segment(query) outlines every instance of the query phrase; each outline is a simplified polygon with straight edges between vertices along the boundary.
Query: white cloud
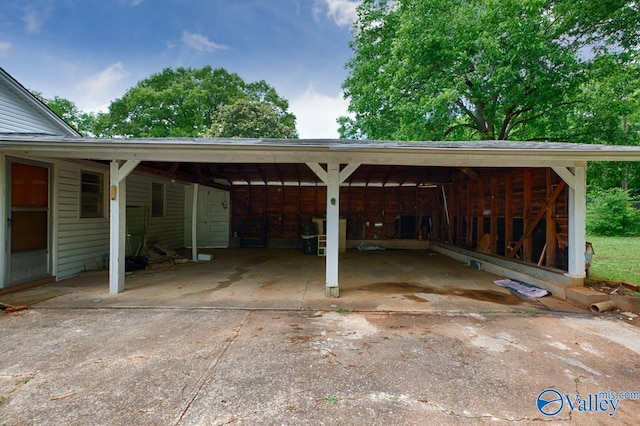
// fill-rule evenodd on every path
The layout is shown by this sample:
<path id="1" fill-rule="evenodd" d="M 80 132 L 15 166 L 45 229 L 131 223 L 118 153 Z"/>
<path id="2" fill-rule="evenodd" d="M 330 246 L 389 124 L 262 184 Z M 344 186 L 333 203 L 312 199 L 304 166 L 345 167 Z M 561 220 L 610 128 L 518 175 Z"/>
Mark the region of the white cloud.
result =
<path id="1" fill-rule="evenodd" d="M 224 50 L 230 48 L 227 46 L 218 44 L 209 40 L 208 38 L 202 35 L 184 31 L 181 38 L 182 43 L 188 48 L 200 51 L 207 52 L 212 52 L 218 50 Z"/>
<path id="2" fill-rule="evenodd" d="M 334 20 L 335 23 L 340 27 L 348 27 L 352 25 L 356 17 L 356 10 L 362 0 L 316 0 L 316 13 L 325 7 L 327 16 Z"/>
<path id="3" fill-rule="evenodd" d="M 25 23 L 27 32 L 31 34 L 38 33 L 44 24 L 51 10 L 51 4 L 48 2 L 41 2 L 40 4 L 27 7 L 24 14 L 23 19 Z"/>
<path id="4" fill-rule="evenodd" d="M 333 97 L 317 92 L 310 86 L 303 94 L 293 99 L 290 103 L 290 110 L 297 118 L 296 125 L 300 138 L 308 139 L 323 138 L 334 139 L 339 137 L 338 130 L 339 126 L 335 120 L 340 116 L 347 115 L 348 101 L 343 99 L 342 92 Z"/>
<path id="5" fill-rule="evenodd" d="M 13 43 L 0 41 L 0 55 L 5 53 L 9 51 L 11 48 Z"/>
<path id="6" fill-rule="evenodd" d="M 75 91 L 77 94 L 75 103 L 82 111 L 89 112 L 103 112 L 107 111 L 110 102 L 124 93 L 121 86 L 128 75 L 121 62 L 117 62 L 97 73 L 89 76 L 76 86 Z"/>

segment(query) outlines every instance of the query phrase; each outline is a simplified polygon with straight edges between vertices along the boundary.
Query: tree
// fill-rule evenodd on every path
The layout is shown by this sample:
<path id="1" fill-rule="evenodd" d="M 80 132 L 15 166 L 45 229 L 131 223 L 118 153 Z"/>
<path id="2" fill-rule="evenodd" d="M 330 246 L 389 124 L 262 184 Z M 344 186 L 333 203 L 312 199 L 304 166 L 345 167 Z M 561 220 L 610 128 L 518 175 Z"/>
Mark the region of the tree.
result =
<path id="1" fill-rule="evenodd" d="M 215 137 L 263 138 L 297 138 L 297 133 L 295 127 L 295 117 L 291 114 L 285 112 L 271 104 L 249 99 L 239 99 L 232 104 L 222 106 L 213 113 L 212 124 L 209 135 Z"/>
<path id="2" fill-rule="evenodd" d="M 98 117 L 97 132 L 103 136 L 144 137 L 199 137 L 208 133 L 212 124 L 212 119 L 218 109 L 242 99 L 252 100 L 272 107 L 283 115 L 287 115 L 288 101 L 278 95 L 275 90 L 264 81 L 247 83 L 236 74 L 221 68 L 213 69 L 208 65 L 200 69 L 182 68 L 172 69 L 168 68 L 143 80 L 127 91 L 123 97 L 112 102 L 109 108 L 109 112 Z"/>
<path id="3" fill-rule="evenodd" d="M 623 66 L 633 59 L 639 42 L 638 3 L 633 1 L 614 0 L 603 2 L 592 0 L 419 0 L 364 0 L 359 7 L 351 46 L 355 54 L 347 64 L 349 75 L 343 85 L 353 118 L 340 118 L 342 137 L 409 140 L 458 139 L 563 139 L 570 134 L 558 132 L 568 115 L 582 116 L 594 62 L 612 57 L 607 66 L 618 74 Z M 574 126 L 583 126 L 578 120 Z"/>
<path id="4" fill-rule="evenodd" d="M 93 115 L 82 111 L 70 100 L 57 96 L 52 99 L 45 98 L 40 92 L 32 91 L 32 94 L 45 104 L 50 109 L 84 136 L 91 136 L 96 117 Z"/>

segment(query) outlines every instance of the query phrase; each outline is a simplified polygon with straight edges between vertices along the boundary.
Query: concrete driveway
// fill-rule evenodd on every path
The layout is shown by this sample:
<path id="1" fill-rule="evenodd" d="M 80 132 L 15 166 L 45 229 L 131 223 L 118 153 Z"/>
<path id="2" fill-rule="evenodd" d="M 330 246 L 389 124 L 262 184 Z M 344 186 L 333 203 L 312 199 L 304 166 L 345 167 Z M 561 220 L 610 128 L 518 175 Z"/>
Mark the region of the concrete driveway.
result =
<path id="1" fill-rule="evenodd" d="M 292 259 L 293 254 L 274 260 L 257 251 L 225 263 L 222 255 L 209 263 L 134 274 L 127 281 L 128 290 L 118 296 L 106 293 L 106 277 L 84 277 L 1 297 L 30 300 L 31 309 L 0 316 L 0 424 L 200 425 L 205 424 L 324 424 L 328 425 L 521 423 L 616 424 L 636 425 L 640 414 L 640 329 L 631 321 L 611 315 L 595 316 L 557 300 L 545 298 L 543 302 L 523 302 L 491 283 L 496 278 L 481 271 L 445 267 L 448 258 L 416 254 L 425 266 L 411 268 L 392 252 L 346 255 L 341 272 L 342 296 L 339 300 L 324 298 L 322 258 Z M 293 261 L 310 262 L 303 267 Z"/>

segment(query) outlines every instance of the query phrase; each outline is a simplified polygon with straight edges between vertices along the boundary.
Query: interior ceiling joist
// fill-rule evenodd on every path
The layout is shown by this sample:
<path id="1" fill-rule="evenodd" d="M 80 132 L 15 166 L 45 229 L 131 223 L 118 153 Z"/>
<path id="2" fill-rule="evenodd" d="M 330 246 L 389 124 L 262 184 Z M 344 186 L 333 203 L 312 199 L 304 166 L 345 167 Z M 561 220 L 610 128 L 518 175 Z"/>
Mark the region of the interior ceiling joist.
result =
<path id="1" fill-rule="evenodd" d="M 144 162 L 137 169 L 143 172 L 169 178 L 211 186 L 226 185 L 240 186 L 247 185 L 294 185 L 305 186 L 322 184 L 313 171 L 304 164 L 288 163 L 174 163 L 153 162 Z M 479 175 L 471 169 L 463 170 L 453 167 L 429 167 L 386 165 L 361 165 L 345 182 L 344 186 L 425 186 L 450 183 L 454 175 L 463 173 L 477 179 Z"/>

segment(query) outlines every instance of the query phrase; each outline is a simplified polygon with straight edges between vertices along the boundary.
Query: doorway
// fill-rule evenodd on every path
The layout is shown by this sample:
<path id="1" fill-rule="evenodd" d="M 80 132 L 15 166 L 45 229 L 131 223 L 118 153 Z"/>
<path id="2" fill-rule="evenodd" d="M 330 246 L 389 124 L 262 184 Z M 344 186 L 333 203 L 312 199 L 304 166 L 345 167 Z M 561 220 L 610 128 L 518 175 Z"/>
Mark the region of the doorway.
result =
<path id="1" fill-rule="evenodd" d="M 230 193 L 226 191 L 204 186 L 199 186 L 197 203 L 197 224 L 196 228 L 197 244 L 198 247 L 220 248 L 229 248 L 230 207 Z M 185 246 L 191 246 L 191 232 L 193 200 L 192 188 L 188 188 L 186 193 L 185 202 L 185 217 L 186 221 L 185 232 Z"/>
<path id="2" fill-rule="evenodd" d="M 51 276 L 51 253 L 50 246 L 51 242 L 50 229 L 51 218 L 50 205 L 50 166 L 45 164 L 13 159 L 7 159 L 7 179 L 10 183 L 7 196 L 8 213 L 7 218 L 7 233 L 8 250 L 7 278 L 5 282 L 10 286 Z"/>

